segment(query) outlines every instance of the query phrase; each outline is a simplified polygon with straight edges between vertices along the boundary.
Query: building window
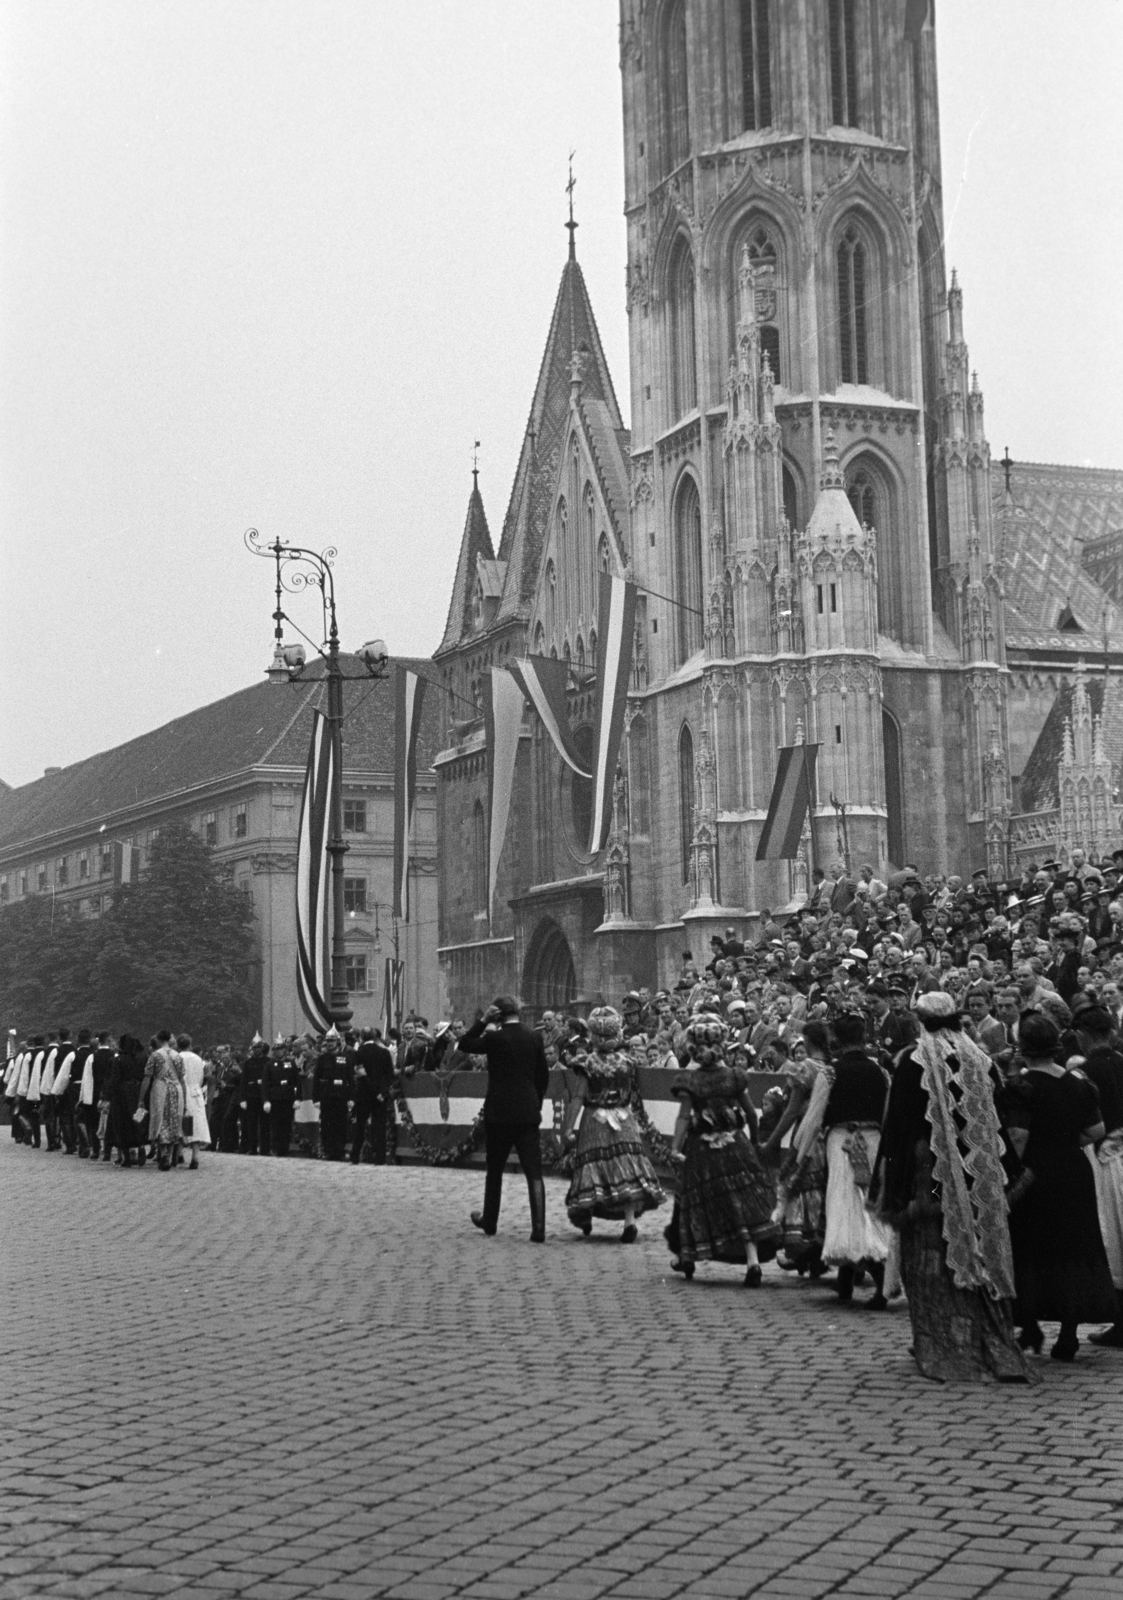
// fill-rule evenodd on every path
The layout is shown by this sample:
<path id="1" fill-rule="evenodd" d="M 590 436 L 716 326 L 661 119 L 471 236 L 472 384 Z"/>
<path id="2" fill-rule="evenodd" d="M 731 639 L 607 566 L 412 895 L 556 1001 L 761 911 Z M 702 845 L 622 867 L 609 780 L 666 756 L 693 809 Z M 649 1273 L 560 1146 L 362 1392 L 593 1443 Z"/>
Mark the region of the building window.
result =
<path id="1" fill-rule="evenodd" d="M 552 644 L 556 642 L 558 627 L 557 594 L 557 575 L 555 563 L 551 560 L 547 562 L 546 575 L 546 628 Z"/>
<path id="2" fill-rule="evenodd" d="M 701 507 L 699 493 L 694 479 L 688 476 L 684 480 L 677 499 L 674 525 L 676 566 L 679 661 L 684 662 L 701 649 L 703 642 L 703 588 Z"/>
<path id="3" fill-rule="evenodd" d="M 868 337 L 868 254 L 864 242 L 853 225 L 847 227 L 838 246 L 837 259 L 840 353 L 840 374 L 842 383 L 863 384 L 869 383 Z"/>
<path id="4" fill-rule="evenodd" d="M 0 877 L 0 903 L 7 903 L 9 896 L 9 880 L 7 876 Z"/>
<path id="5" fill-rule="evenodd" d="M 795 479 L 790 469 L 785 465 L 782 469 L 782 489 L 784 514 L 790 528 L 795 529 L 799 526 L 798 517 L 798 497 Z"/>
<path id="6" fill-rule="evenodd" d="M 859 522 L 866 528 L 875 528 L 877 524 L 875 486 L 869 473 L 864 469 L 859 469 L 852 478 L 847 491 L 852 506 Z"/>
<path id="7" fill-rule="evenodd" d="M 831 116 L 833 125 L 847 127 L 859 127 L 857 58 L 854 7 L 854 0 L 828 0 L 831 103 Z"/>
<path id="8" fill-rule="evenodd" d="M 345 957 L 344 967 L 346 988 L 350 993 L 359 993 L 368 991 L 368 959 L 366 954 L 356 954 L 348 953 Z"/>
<path id="9" fill-rule="evenodd" d="M 677 0 L 666 11 L 663 32 L 663 87 L 665 114 L 666 169 L 670 171 L 682 164 L 689 156 L 690 148 L 686 13 L 685 0 Z"/>
<path id="10" fill-rule="evenodd" d="M 344 877 L 344 910 L 351 913 L 365 913 L 367 909 L 367 877 Z"/>
<path id="11" fill-rule="evenodd" d="M 37 889 L 40 893 L 45 892 L 48 886 L 48 874 L 46 864 L 38 864 L 36 868 L 36 877 Z"/>
<path id="12" fill-rule="evenodd" d="M 598 567 L 600 572 L 606 574 L 611 574 L 611 558 L 609 545 L 606 535 L 602 533 L 599 540 L 597 556 Z"/>
<path id="13" fill-rule="evenodd" d="M 680 240 L 673 254 L 669 273 L 670 333 L 672 364 L 672 405 L 675 418 L 692 411 L 697 404 L 695 320 L 695 280 L 692 254 L 685 240 Z"/>
<path id="14" fill-rule="evenodd" d="M 877 563 L 877 631 L 897 639 L 904 637 L 904 600 L 900 550 L 895 533 L 894 499 L 891 484 L 880 465 L 865 455 L 847 471 L 847 494 L 857 519 L 866 527 L 875 531 Z"/>
<path id="15" fill-rule="evenodd" d="M 24 871 L 19 873 L 18 880 L 18 892 L 21 897 L 25 897 L 28 893 L 28 873 Z"/>
<path id="16" fill-rule="evenodd" d="M 216 813 L 212 812 L 205 815 L 204 820 L 203 834 L 205 843 L 209 846 L 215 846 L 217 842 L 217 820 Z"/>
<path id="17" fill-rule="evenodd" d="M 56 869 L 56 883 L 59 885 L 65 885 L 68 881 L 68 861 L 66 857 L 58 858 Z"/>
<path id="18" fill-rule="evenodd" d="M 233 831 L 234 837 L 238 839 L 246 837 L 247 833 L 247 807 L 243 804 L 236 809 L 234 816 L 234 827 Z"/>
<path id="19" fill-rule="evenodd" d="M 486 912 L 488 908 L 488 840 L 483 805 L 478 799 L 473 807 L 472 824 L 472 886 L 474 911 Z"/>
<path id="20" fill-rule="evenodd" d="M 367 829 L 367 808 L 365 800 L 349 800 L 345 799 L 343 803 L 343 819 L 344 831 L 352 833 L 365 833 Z"/>
<path id="21" fill-rule="evenodd" d="M 103 845 L 101 849 L 99 870 L 102 877 L 111 875 L 113 862 L 112 845 Z M 80 877 L 87 874 L 82 872 L 82 858 L 80 858 Z M 86 860 L 86 868 L 88 873 L 88 860 Z"/>
<path id="22" fill-rule="evenodd" d="M 769 0 L 740 0 L 740 19 L 743 103 L 743 125 L 745 129 L 762 129 L 772 126 L 772 110 Z"/>
<path id="23" fill-rule="evenodd" d="M 680 817 L 680 846 L 682 881 L 684 885 L 690 882 L 691 851 L 694 829 L 695 795 L 695 784 L 693 742 L 689 727 L 684 725 L 680 734 L 679 749 Z"/>
<path id="24" fill-rule="evenodd" d="M 748 292 L 750 281 L 753 298 L 752 312 L 759 336 L 762 370 L 766 354 L 773 379 L 778 384 L 785 381 L 782 359 L 780 253 L 773 233 L 764 225 L 752 224 L 747 233 L 741 233 L 733 248 L 730 278 L 730 322 L 732 347 L 736 354 L 738 324 L 748 312 L 743 303 L 743 295 Z"/>

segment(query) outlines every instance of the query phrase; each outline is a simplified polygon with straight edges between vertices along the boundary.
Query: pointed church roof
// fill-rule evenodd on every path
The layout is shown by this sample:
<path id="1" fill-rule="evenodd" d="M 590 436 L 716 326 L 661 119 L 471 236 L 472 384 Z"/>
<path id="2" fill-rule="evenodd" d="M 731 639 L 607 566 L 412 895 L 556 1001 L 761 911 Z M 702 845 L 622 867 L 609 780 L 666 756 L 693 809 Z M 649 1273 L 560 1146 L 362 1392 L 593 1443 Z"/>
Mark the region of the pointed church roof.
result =
<path id="1" fill-rule="evenodd" d="M 579 353 L 582 398 L 605 406 L 604 420 L 611 431 L 623 430 L 623 423 L 580 265 L 572 253 L 564 265 L 500 543 L 499 558 L 507 562 L 505 590 L 498 609 L 496 623 L 527 617 L 535 588 L 550 510 L 550 500 L 568 420 L 574 352 Z"/>
<path id="2" fill-rule="evenodd" d="M 478 473 L 473 469 L 473 487 L 471 491 L 448 615 L 443 637 L 437 653 L 455 646 L 468 630 L 471 623 L 470 612 L 478 557 L 490 561 L 494 560 L 494 551 L 483 503 L 478 484 Z"/>

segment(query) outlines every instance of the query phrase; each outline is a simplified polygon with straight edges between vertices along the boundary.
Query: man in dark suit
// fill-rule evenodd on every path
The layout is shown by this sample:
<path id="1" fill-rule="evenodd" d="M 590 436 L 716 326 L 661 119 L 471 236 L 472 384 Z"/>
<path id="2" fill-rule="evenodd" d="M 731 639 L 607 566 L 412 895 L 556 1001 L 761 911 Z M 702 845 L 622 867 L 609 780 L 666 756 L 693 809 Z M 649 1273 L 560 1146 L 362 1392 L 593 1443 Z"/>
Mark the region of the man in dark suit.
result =
<path id="1" fill-rule="evenodd" d="M 486 1147 L 486 1174 L 483 1212 L 471 1212 L 471 1222 L 489 1236 L 496 1233 L 500 1208 L 504 1165 L 514 1147 L 527 1180 L 532 1223 L 531 1242 L 545 1241 L 545 1195 L 539 1138 L 542 1105 L 548 1085 L 548 1068 L 542 1036 L 520 1022 L 518 1001 L 501 995 L 463 1036 L 459 1048 L 466 1053 L 485 1056 L 488 1068 L 488 1084 L 483 1110 Z"/>
<path id="2" fill-rule="evenodd" d="M 395 1071 L 393 1057 L 382 1043 L 377 1031 L 369 1027 L 362 1030 L 362 1041 L 355 1052 L 354 1069 L 355 1092 L 353 1114 L 354 1124 L 350 1159 L 353 1165 L 359 1163 L 368 1121 L 373 1164 L 387 1164 L 388 1122 Z"/>

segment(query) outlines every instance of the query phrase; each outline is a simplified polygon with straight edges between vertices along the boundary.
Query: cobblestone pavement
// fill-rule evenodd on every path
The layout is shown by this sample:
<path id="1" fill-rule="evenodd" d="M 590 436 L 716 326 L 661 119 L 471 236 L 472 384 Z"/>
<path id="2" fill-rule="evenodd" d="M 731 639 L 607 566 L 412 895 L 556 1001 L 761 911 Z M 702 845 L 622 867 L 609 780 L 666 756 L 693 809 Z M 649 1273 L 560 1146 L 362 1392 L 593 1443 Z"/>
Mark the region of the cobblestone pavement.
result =
<path id="1" fill-rule="evenodd" d="M 1123 1356 L 1084 1347 L 1071 1369 L 1043 1361 L 1039 1388 L 939 1388 L 919 1378 L 908 1354 L 908 1314 L 844 1311 L 828 1291 L 767 1268 L 761 1291 L 745 1291 L 734 1268 L 702 1268 L 691 1286 L 669 1273 L 659 1214 L 645 1218 L 639 1246 L 624 1249 L 605 1225 L 587 1242 L 567 1227 L 560 1184 L 549 1185 L 549 1245 L 530 1246 L 523 1181 L 511 1178 L 499 1237 L 487 1241 L 467 1223 L 483 1184 L 476 1173 L 205 1156 L 199 1173 L 121 1170 L 12 1146 L 5 1128 L 0 1146 L 0 1318 L 6 1394 L 0 1444 L 0 1596 L 240 1596 L 253 1600 L 445 1600 L 794 1596 L 1025 1597 L 1123 1595 Z"/>

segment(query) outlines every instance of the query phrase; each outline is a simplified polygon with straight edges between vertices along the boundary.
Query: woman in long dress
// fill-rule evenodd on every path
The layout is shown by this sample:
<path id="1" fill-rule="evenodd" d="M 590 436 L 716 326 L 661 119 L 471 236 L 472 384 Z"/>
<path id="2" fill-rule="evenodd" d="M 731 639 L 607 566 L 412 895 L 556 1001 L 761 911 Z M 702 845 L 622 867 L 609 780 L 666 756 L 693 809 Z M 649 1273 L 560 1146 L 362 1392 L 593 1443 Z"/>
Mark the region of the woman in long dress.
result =
<path id="1" fill-rule="evenodd" d="M 199 1166 L 199 1150 L 208 1148 L 211 1140 L 206 1105 L 206 1087 L 207 1067 L 202 1058 L 193 1051 L 191 1035 L 181 1033 L 176 1040 L 176 1047 L 182 1063 L 185 1095 L 184 1129 L 183 1142 L 192 1151 L 188 1170 L 197 1170 Z M 187 1132 L 187 1118 L 191 1118 L 190 1133 Z"/>
<path id="2" fill-rule="evenodd" d="M 674 1077 L 670 1091 L 682 1103 L 672 1149 L 682 1158 L 677 1214 L 667 1232 L 668 1242 L 678 1255 L 671 1267 L 691 1279 L 699 1259 L 746 1263 L 745 1287 L 761 1286 L 760 1249 L 767 1248 L 773 1254 L 779 1229 L 772 1219 L 776 1190 L 749 1132 L 756 1133 L 757 1115 L 749 1094 L 749 1073 L 725 1063 L 723 1052 L 727 1028 L 714 1014 L 703 1014 L 690 1024 L 686 1034 L 697 1066 Z"/>
<path id="3" fill-rule="evenodd" d="M 135 1115 L 140 1105 L 140 1094 L 145 1075 L 147 1053 L 141 1040 L 127 1034 L 121 1034 L 118 1050 L 107 1076 L 105 1095 L 108 1104 L 103 1159 L 108 1160 L 111 1147 L 117 1149 L 118 1164 L 123 1167 L 133 1166 L 133 1151 L 136 1151 L 136 1165 L 144 1166 L 147 1156 L 143 1118 L 138 1121 Z"/>
<path id="4" fill-rule="evenodd" d="M 1014 1268 L 1007 1214 L 1005 1150 L 994 1094 L 990 1059 L 961 1032 L 955 1004 L 949 994 L 937 991 L 920 996 L 915 1008 L 923 1029 L 920 1039 L 902 1055 L 894 1072 L 871 1188 L 881 1219 L 899 1231 L 901 1272 L 908 1300 L 915 1360 L 924 1376 L 941 1381 L 1028 1381 L 1029 1372 L 1013 1333 Z"/>
<path id="5" fill-rule="evenodd" d="M 816 1020 L 803 1024 L 802 1051 L 795 1052 L 782 1069 L 788 1098 L 778 1124 L 760 1150 L 765 1160 L 780 1148 L 787 1129 L 794 1129 L 789 1149 L 784 1151 L 778 1187 L 778 1203 L 773 1217 L 780 1226 L 785 1259 L 779 1262 L 818 1278 L 825 1270 L 822 1261 L 826 1175 L 825 1143 L 822 1132 L 822 1114 L 831 1079 L 821 1086 L 817 1098 L 814 1091 L 824 1071 L 829 1074 L 830 1037 L 826 1025 Z"/>
<path id="6" fill-rule="evenodd" d="M 1014 1317 L 1021 1329 L 1019 1344 L 1040 1351 L 1043 1341 L 1041 1319 L 1059 1322 L 1059 1334 L 1049 1353 L 1054 1360 L 1073 1361 L 1078 1347 L 1077 1328 L 1080 1323 L 1115 1319 L 1116 1297 L 1100 1228 L 1094 1177 L 1084 1149 L 1105 1137 L 1098 1092 L 1084 1073 L 1062 1067 L 1053 1059 L 1059 1043 L 1059 1031 L 1046 1016 L 1030 1014 L 1019 1027 L 1019 1046 L 1027 1068 L 1008 1092 L 1023 1102 L 1025 1182 L 1010 1215 L 1016 1294 Z"/>
<path id="7" fill-rule="evenodd" d="M 663 1203 L 665 1194 L 643 1144 L 641 1132 L 630 1108 L 637 1088 L 635 1064 L 624 1044 L 621 1017 L 612 1007 L 594 1008 L 588 1019 L 589 1049 L 570 1055 L 567 1065 L 581 1079 L 581 1089 L 575 1100 L 566 1140 L 573 1145 L 572 1178 L 565 1202 L 570 1222 L 588 1236 L 594 1218 L 624 1221 L 621 1243 L 634 1243 L 638 1236 L 636 1216 Z"/>
<path id="8" fill-rule="evenodd" d="M 156 1047 L 147 1063 L 140 1095 L 140 1104 L 147 1105 L 149 1116 L 148 1140 L 155 1148 L 160 1171 L 170 1170 L 177 1148 L 182 1141 L 185 1094 L 183 1062 L 172 1044 L 169 1030 L 161 1030 L 156 1036 Z"/>

